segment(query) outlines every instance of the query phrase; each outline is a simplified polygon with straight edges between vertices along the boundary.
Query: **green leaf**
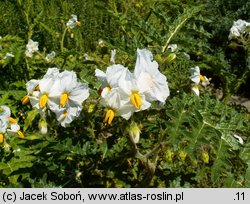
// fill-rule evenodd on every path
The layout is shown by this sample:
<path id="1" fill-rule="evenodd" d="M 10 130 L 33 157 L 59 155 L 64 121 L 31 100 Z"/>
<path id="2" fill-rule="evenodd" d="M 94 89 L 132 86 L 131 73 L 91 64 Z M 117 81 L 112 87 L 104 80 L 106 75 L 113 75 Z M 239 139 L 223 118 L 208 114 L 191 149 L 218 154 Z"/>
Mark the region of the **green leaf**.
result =
<path id="1" fill-rule="evenodd" d="M 15 157 L 13 158 L 9 161 L 5 163 L 4 162 L 0 162 L 0 170 L 2 170 L 3 174 L 7 175 L 8 176 L 12 174 L 14 172 L 20 169 L 25 168 L 29 168 L 33 166 L 33 161 L 36 160 L 36 157 L 31 155 L 26 155 L 28 156 L 23 156 L 19 158 Z"/>
<path id="2" fill-rule="evenodd" d="M 27 119 L 26 117 L 23 130 L 25 132 L 29 126 L 31 126 L 33 121 L 38 114 L 39 114 L 39 110 L 35 109 L 34 109 L 30 111 L 29 111 L 27 115 Z"/>

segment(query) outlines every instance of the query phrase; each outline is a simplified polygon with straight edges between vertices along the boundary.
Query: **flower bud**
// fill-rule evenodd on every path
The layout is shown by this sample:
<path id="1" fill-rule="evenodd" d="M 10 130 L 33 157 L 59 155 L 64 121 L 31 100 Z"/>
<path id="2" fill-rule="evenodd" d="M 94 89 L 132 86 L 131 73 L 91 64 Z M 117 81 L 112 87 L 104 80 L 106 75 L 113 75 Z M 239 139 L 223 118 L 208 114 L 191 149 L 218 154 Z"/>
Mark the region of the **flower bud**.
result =
<path id="1" fill-rule="evenodd" d="M 39 54 L 38 55 L 37 53 L 34 57 L 34 59 L 38 61 L 43 59 L 42 58 Z"/>
<path id="2" fill-rule="evenodd" d="M 88 113 L 92 113 L 93 112 L 95 108 L 95 104 L 89 104 L 87 111 Z"/>
<path id="3" fill-rule="evenodd" d="M 174 53 L 172 53 L 168 55 L 165 61 L 166 61 L 167 64 L 171 64 L 176 58 L 176 54 Z"/>
<path id="4" fill-rule="evenodd" d="M 39 127 L 41 134 L 47 134 L 48 130 L 47 129 L 47 122 L 44 120 L 40 120 L 39 123 Z"/>
<path id="5" fill-rule="evenodd" d="M 209 162 L 209 155 L 207 151 L 203 151 L 201 154 L 201 158 L 204 163 L 208 164 Z"/>
<path id="6" fill-rule="evenodd" d="M 186 159 L 187 153 L 181 150 L 178 152 L 178 156 L 181 161 L 184 161 Z"/>
<path id="7" fill-rule="evenodd" d="M 138 124 L 133 121 L 130 125 L 129 130 L 129 135 L 134 144 L 137 144 L 138 143 L 140 139 L 140 135 L 141 131 L 138 125 Z"/>
<path id="8" fill-rule="evenodd" d="M 4 151 L 9 152 L 10 150 L 10 145 L 6 143 L 4 143 L 3 147 Z"/>
<path id="9" fill-rule="evenodd" d="M 160 63 L 161 64 L 165 61 L 163 60 L 161 55 L 160 54 L 156 54 L 158 55 L 154 55 L 156 56 L 154 57 L 156 61 Z"/>
<path id="10" fill-rule="evenodd" d="M 172 163 L 173 161 L 174 156 L 174 152 L 170 149 L 166 149 L 168 150 L 165 152 L 165 158 L 167 162 Z"/>

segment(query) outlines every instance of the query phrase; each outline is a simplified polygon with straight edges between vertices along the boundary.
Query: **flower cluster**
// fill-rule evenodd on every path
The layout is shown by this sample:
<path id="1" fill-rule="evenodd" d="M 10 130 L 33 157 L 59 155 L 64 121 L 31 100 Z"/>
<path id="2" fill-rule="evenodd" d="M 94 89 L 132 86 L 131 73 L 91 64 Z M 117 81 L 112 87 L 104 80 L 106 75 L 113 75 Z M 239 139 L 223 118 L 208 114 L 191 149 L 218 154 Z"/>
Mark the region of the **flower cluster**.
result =
<path id="1" fill-rule="evenodd" d="M 12 134 L 17 134 L 20 138 L 24 138 L 24 136 L 22 132 L 20 131 L 20 127 L 17 122 L 17 120 L 12 117 L 11 116 L 11 112 L 9 107 L 2 105 L 4 106 L 0 106 L 0 144 L 5 143 L 6 135 L 7 134 L 14 135 Z"/>
<path id="2" fill-rule="evenodd" d="M 195 94 L 199 96 L 199 84 L 201 83 L 202 86 L 205 87 L 210 84 L 210 79 L 207 78 L 207 77 L 200 74 L 200 68 L 198 66 L 194 66 L 196 67 L 190 69 L 190 73 L 191 75 L 190 79 L 194 82 L 194 86 L 193 84 L 192 89 L 193 90 Z"/>
<path id="3" fill-rule="evenodd" d="M 107 67 L 106 73 L 96 68 L 95 74 L 99 81 L 100 80 L 102 84 L 101 98 L 101 104 L 108 108 L 105 117 L 104 122 L 110 124 L 115 116 L 120 116 L 127 120 L 131 117 L 133 113 L 139 111 L 148 109 L 153 101 L 158 101 L 164 103 L 169 95 L 169 91 L 168 84 L 166 77 L 159 71 L 157 62 L 153 60 L 153 56 L 151 52 L 146 49 L 137 49 L 137 58 L 135 68 L 133 74 L 126 68 L 122 65 L 118 64 L 114 64 L 111 66 Z"/>
<path id="4" fill-rule="evenodd" d="M 28 95 L 23 98 L 22 103 L 24 104 L 30 101 L 31 105 L 42 113 L 44 113 L 47 111 L 51 111 L 55 113 L 57 118 L 58 122 L 64 127 L 71 123 L 75 118 L 79 116 L 82 109 L 82 105 L 83 101 L 87 99 L 89 95 L 89 89 L 87 85 L 83 83 L 77 82 L 77 77 L 75 72 L 66 70 L 60 73 L 58 68 L 49 68 L 43 78 L 39 80 L 31 80 L 27 82 L 26 86 Z"/>
<path id="5" fill-rule="evenodd" d="M 229 40 L 233 39 L 234 38 L 240 38 L 238 37 L 242 36 L 247 33 L 249 34 L 250 32 L 250 23 L 247 22 L 243 20 L 239 19 L 240 20 L 235 21 L 233 25 L 230 29 Z"/>

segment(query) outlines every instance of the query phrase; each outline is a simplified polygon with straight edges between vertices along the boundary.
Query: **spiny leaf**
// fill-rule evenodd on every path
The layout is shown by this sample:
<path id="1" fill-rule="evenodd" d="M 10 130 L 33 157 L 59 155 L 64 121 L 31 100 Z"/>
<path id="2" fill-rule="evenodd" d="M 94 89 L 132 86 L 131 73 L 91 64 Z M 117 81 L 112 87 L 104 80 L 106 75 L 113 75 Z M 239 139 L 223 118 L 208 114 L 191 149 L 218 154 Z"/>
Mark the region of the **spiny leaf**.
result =
<path id="1" fill-rule="evenodd" d="M 26 155 L 28 156 L 23 156 L 19 158 L 15 157 L 13 157 L 10 161 L 6 162 L 8 163 L 0 162 L 0 170 L 2 170 L 3 174 L 7 175 L 8 176 L 15 171 L 16 171 L 22 168 L 28 168 L 33 166 L 33 162 L 36 158 L 37 157 L 30 155 Z"/>

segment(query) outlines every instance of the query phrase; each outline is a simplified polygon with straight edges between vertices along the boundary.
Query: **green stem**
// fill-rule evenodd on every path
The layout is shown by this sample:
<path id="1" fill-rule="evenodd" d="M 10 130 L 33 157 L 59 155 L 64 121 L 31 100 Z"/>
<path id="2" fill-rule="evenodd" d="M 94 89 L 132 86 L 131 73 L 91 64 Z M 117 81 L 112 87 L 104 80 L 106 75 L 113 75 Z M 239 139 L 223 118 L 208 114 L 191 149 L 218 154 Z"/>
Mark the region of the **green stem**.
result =
<path id="1" fill-rule="evenodd" d="M 189 18 L 188 16 L 187 18 L 186 18 L 179 24 L 178 24 L 174 30 L 170 35 L 162 49 L 162 53 L 164 53 L 172 38 L 177 32 L 181 27 Z"/>
<path id="2" fill-rule="evenodd" d="M 234 92 L 237 92 L 239 88 L 241 85 L 242 84 L 244 83 L 249 76 L 250 70 L 250 54 L 247 49 L 246 54 L 247 58 L 246 61 L 246 65 L 242 75 L 240 78 L 241 79 L 238 79 L 236 84 L 234 88 Z"/>
<path id="3" fill-rule="evenodd" d="M 25 61 L 28 72 L 27 70 L 27 77 L 29 81 L 30 78 L 30 70 L 29 61 L 28 63 L 27 57 L 25 57 Z"/>
<path id="4" fill-rule="evenodd" d="M 61 52 L 63 52 L 64 46 L 64 41 L 67 30 L 67 26 L 64 30 L 60 44 Z"/>

